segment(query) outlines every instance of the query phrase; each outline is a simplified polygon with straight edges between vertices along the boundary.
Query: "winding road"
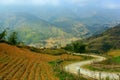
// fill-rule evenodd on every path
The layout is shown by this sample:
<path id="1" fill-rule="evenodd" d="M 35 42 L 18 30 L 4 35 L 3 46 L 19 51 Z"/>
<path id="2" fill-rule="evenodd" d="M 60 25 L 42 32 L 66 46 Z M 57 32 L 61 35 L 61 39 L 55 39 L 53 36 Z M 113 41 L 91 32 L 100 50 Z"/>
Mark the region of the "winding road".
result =
<path id="1" fill-rule="evenodd" d="M 110 72 L 95 71 L 92 71 L 88 69 L 83 68 L 82 66 L 89 64 L 91 64 L 93 61 L 100 62 L 106 59 L 105 57 L 95 55 L 88 55 L 90 56 L 95 58 L 90 60 L 78 62 L 70 64 L 65 66 L 65 71 L 75 74 L 78 74 L 79 72 L 83 75 L 89 77 L 99 80 L 106 80 L 106 78 L 109 78 L 109 80 L 120 80 L 120 73 Z M 73 53 L 76 55 L 81 55 L 88 56 L 87 54 L 83 54 Z"/>

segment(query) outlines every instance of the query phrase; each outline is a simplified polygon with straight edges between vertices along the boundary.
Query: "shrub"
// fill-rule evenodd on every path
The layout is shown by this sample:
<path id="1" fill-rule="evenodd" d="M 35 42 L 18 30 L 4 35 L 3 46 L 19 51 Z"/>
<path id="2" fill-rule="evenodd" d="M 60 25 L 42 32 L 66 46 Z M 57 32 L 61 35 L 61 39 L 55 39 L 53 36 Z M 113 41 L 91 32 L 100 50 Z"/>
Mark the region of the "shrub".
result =
<path id="1" fill-rule="evenodd" d="M 64 49 L 67 50 L 79 53 L 83 53 L 86 52 L 86 45 L 84 43 L 78 42 L 74 42 L 72 43 L 67 45 Z"/>
<path id="2" fill-rule="evenodd" d="M 8 38 L 8 43 L 13 45 L 17 45 L 18 43 L 17 33 L 16 32 L 12 32 L 12 33 Z"/>
<path id="3" fill-rule="evenodd" d="M 5 38 L 7 34 L 7 31 L 5 30 L 1 33 L 0 34 L 0 42 L 3 41 L 5 41 Z"/>

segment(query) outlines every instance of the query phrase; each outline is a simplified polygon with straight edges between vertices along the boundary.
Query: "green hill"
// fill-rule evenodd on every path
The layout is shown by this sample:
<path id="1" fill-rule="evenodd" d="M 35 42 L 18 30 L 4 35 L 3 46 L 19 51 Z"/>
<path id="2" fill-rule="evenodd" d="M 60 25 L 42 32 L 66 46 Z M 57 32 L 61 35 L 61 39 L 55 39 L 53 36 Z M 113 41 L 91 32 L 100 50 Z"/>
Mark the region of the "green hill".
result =
<path id="1" fill-rule="evenodd" d="M 79 40 L 67 45 L 67 46 L 63 48 L 70 51 L 72 51 L 80 53 L 86 52 L 99 53 L 105 53 L 111 50 L 115 50 L 120 49 L 120 24 L 107 30 L 101 34 L 94 36 L 88 38 L 83 40 Z"/>
<path id="2" fill-rule="evenodd" d="M 41 40 L 45 40 L 51 38 L 63 37 L 64 39 L 64 37 L 68 38 L 72 36 L 70 35 L 62 30 L 63 29 L 58 28 L 54 25 L 37 17 L 33 15 L 29 14 L 8 14 L 10 15 L 6 15 L 5 17 L 2 17 L 1 26 L 5 28 L 9 28 L 12 31 L 13 30 L 17 32 L 18 32 L 19 36 L 19 39 L 27 44 L 33 43 L 37 43 L 41 41 Z"/>
<path id="3" fill-rule="evenodd" d="M 49 16 L 51 18 L 47 20 L 47 18 L 46 19 L 46 20 L 34 14 L 24 13 L 12 13 L 6 14 L 6 13 L 4 14 L 0 14 L 4 16 L 0 16 L 0 27 L 6 29 L 4 28 L 9 28 L 11 32 L 12 31 L 14 30 L 14 31 L 18 32 L 19 36 L 19 39 L 25 43 L 25 44 L 30 45 L 36 46 L 37 45 L 44 47 L 45 46 L 49 46 L 53 45 L 54 46 L 58 46 L 60 47 L 65 45 L 71 42 L 79 39 L 88 37 L 92 35 L 100 33 L 109 28 L 107 27 L 99 27 L 102 25 L 97 24 L 97 26 L 90 22 L 91 23 L 91 27 L 90 25 L 86 25 L 87 21 L 85 22 L 86 19 L 81 19 L 81 20 L 75 16 L 71 13 L 69 14 L 71 15 L 66 15 L 69 13 L 63 14 L 59 14 L 61 15 L 52 18 L 52 16 Z M 94 17 L 90 17 L 91 20 Z"/>
<path id="4" fill-rule="evenodd" d="M 111 28 L 112 29 L 109 29 L 101 34 L 91 37 L 86 40 L 87 42 L 87 46 L 88 44 L 87 49 L 92 52 L 103 53 L 109 51 L 111 49 L 120 49 L 120 24 L 116 26 Z"/>

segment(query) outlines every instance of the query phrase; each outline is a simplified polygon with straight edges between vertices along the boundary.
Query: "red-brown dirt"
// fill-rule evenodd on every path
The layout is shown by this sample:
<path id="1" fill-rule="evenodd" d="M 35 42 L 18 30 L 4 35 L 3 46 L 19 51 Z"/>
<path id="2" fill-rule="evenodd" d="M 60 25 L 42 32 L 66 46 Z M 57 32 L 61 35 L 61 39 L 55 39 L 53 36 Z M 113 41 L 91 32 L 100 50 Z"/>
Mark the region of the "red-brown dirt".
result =
<path id="1" fill-rule="evenodd" d="M 23 48 L 17 48 L 19 47 L 9 45 L 4 43 L 0 43 L 0 79 L 7 80 L 59 80 L 55 75 L 53 71 L 52 66 L 47 62 L 53 61 L 57 59 L 67 59 L 68 57 L 67 53 L 59 56 L 55 56 L 44 54 L 43 54 L 32 52 L 30 50 Z M 70 59 L 80 59 L 80 57 L 76 56 L 69 55 L 69 60 Z"/>

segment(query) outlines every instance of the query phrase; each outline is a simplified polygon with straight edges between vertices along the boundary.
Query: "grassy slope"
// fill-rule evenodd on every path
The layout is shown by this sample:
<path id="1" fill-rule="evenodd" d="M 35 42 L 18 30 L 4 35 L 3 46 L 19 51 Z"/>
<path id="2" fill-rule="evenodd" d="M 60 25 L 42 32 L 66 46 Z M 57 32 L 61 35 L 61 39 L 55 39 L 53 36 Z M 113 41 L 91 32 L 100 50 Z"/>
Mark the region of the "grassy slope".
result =
<path id="1" fill-rule="evenodd" d="M 87 47 L 88 50 L 93 52 L 104 53 L 110 50 L 111 49 L 120 49 L 120 25 L 118 25 L 108 30 L 101 34 L 91 37 L 87 39 L 88 46 Z"/>
<path id="2" fill-rule="evenodd" d="M 94 64 L 84 66 L 85 68 L 89 68 L 91 70 L 97 71 L 95 70 L 99 71 L 103 71 L 114 72 L 120 72 L 120 50 L 112 50 L 107 53 L 109 55 L 108 59 L 102 62 L 96 63 L 92 63 Z"/>
<path id="3" fill-rule="evenodd" d="M 30 50 L 23 48 L 17 48 L 19 47 L 9 45 L 4 43 L 0 43 L 0 78 L 12 80 L 15 79 L 24 79 L 28 80 L 29 79 L 34 80 L 34 78 L 35 78 L 39 77 L 41 80 L 45 80 L 45 78 L 47 78 L 51 80 L 59 80 L 55 75 L 53 69 L 50 65 L 49 62 L 52 61 L 59 60 L 63 60 L 63 61 L 68 59 L 68 55 L 70 60 L 79 59 L 77 60 L 81 60 L 83 59 L 79 56 L 76 56 L 64 54 L 63 55 L 55 56 L 44 54 L 40 54 L 33 52 L 30 51 Z M 16 66 L 15 70 L 12 69 Z M 35 80 L 39 80 L 40 79 L 35 79 Z M 6 70 L 5 68 L 6 65 Z M 17 58 L 17 62 L 16 60 Z M 20 67 L 21 65 L 21 69 Z M 9 73 L 11 74 L 8 74 Z M 38 75 L 39 74 L 41 75 Z"/>
<path id="4" fill-rule="evenodd" d="M 116 50 L 112 50 L 107 53 L 109 55 L 115 57 L 120 56 L 120 49 Z"/>
<path id="5" fill-rule="evenodd" d="M 91 23 L 92 16 L 89 20 L 84 18 L 85 22 L 86 23 L 82 23 L 81 20 L 83 20 L 82 18 L 80 21 L 78 17 L 75 18 L 75 16 L 67 11 L 67 15 L 65 15 L 62 11 L 62 15 L 61 13 L 61 12 L 58 13 L 54 15 L 53 14 L 51 14 L 52 16 L 48 15 L 46 15 L 46 11 L 42 16 L 44 16 L 46 20 L 44 20 L 39 17 L 32 14 L 26 13 L 14 13 L 4 14 L 4 16 L 1 16 L 1 23 L 2 29 L 6 28 L 7 27 L 11 29 L 9 30 L 15 30 L 19 35 L 19 39 L 27 44 L 29 44 L 34 43 L 32 44 L 38 43 L 42 43 L 39 45 L 44 46 L 48 46 L 49 44 L 52 45 L 56 46 L 57 44 L 59 47 L 61 43 L 62 45 L 70 43 L 72 41 L 77 41 L 75 40 L 71 40 L 69 39 L 75 38 L 80 39 L 78 38 L 83 38 L 88 37 L 93 34 L 97 32 L 97 33 L 101 33 L 102 31 L 106 30 L 105 28 L 100 25 L 101 21 L 98 25 L 100 29 L 96 28 L 93 24 L 95 24 L 96 20 L 96 18 L 94 22 L 95 23 Z M 45 41 L 42 40 L 50 40 L 48 39 L 52 39 L 52 42 L 54 39 L 54 43 L 50 42 L 51 43 L 48 43 Z M 90 22 L 91 25 L 93 25 L 93 26 L 86 25 L 84 24 L 87 23 Z M 48 18 L 49 16 L 50 20 L 46 18 Z M 55 17 L 53 18 L 53 16 L 55 16 L 57 17 Z M 58 16 L 60 15 L 61 15 L 62 16 Z M 88 20 L 89 21 L 85 21 L 87 20 Z M 46 43 L 47 45 L 44 44 Z M 40 14 L 41 15 L 41 11 Z M 94 18 L 93 19 L 94 21 Z"/>
<path id="6" fill-rule="evenodd" d="M 99 35 L 88 38 L 88 48 L 87 46 L 88 50 L 95 52 L 104 53 L 108 52 L 107 53 L 107 55 L 110 55 L 106 57 L 108 57 L 108 60 L 106 60 L 102 62 L 96 63 L 91 64 L 93 65 L 88 65 L 84 66 L 92 70 L 105 71 L 116 72 L 120 72 L 120 66 L 119 68 L 120 64 L 120 49 L 119 51 L 120 47 L 120 24 L 110 29 Z"/>

